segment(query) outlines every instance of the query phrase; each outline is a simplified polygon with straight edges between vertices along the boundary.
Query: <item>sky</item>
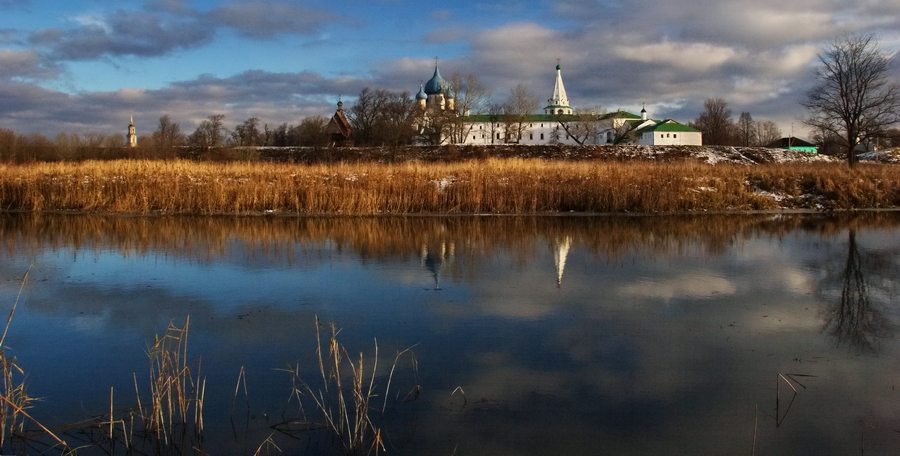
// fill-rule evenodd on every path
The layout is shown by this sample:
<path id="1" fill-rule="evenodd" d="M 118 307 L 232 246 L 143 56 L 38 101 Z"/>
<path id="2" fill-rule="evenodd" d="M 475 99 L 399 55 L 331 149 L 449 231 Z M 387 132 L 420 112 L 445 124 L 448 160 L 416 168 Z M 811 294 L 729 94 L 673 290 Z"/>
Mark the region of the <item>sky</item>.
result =
<path id="1" fill-rule="evenodd" d="M 401 0 L 120 0 L 0 0 L 0 128 L 25 133 L 124 133 L 132 115 L 139 135 L 151 133 L 165 113 L 189 134 L 209 115 L 225 114 L 225 126 L 232 127 L 253 116 L 270 125 L 297 124 L 306 116 L 331 116 L 339 99 L 349 106 L 363 87 L 415 93 L 432 75 L 437 57 L 442 76 L 473 74 L 488 88 L 493 102 L 502 103 L 516 85 L 522 84 L 542 102 L 552 95 L 558 58 L 571 106 L 638 111 L 645 105 L 651 118 L 671 118 L 686 123 L 698 117 L 706 98 L 722 97 L 736 117 L 746 111 L 756 120 L 775 120 L 785 133 L 803 137 L 803 109 L 798 103 L 812 83 L 818 51 L 843 33 L 877 33 L 884 50 L 894 55 L 900 47 L 900 2 L 893 0 L 755 0 L 463 0 L 444 3 Z M 893 67 L 893 76 L 900 79 L 900 69 Z"/>

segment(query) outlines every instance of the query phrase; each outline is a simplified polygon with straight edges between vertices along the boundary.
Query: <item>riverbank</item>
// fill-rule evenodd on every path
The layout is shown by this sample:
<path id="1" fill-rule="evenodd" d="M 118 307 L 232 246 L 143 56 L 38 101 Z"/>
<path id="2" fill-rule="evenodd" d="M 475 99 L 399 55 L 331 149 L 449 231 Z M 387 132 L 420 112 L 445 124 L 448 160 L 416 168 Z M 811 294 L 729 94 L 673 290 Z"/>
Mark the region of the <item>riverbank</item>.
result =
<path id="1" fill-rule="evenodd" d="M 684 213 L 790 209 L 838 210 L 900 207 L 900 167 L 864 163 L 851 170 L 840 162 L 797 162 L 744 165 L 721 163 L 714 165 L 693 160 L 664 162 L 632 161 L 573 161 L 495 158 L 447 163 L 406 162 L 397 164 L 351 163 L 306 165 L 282 163 L 121 160 L 0 165 L 0 202 L 3 210 L 48 211 L 76 211 L 139 214 L 329 214 L 351 215 L 440 213 L 445 214 L 535 214 L 569 212 L 592 213 Z"/>

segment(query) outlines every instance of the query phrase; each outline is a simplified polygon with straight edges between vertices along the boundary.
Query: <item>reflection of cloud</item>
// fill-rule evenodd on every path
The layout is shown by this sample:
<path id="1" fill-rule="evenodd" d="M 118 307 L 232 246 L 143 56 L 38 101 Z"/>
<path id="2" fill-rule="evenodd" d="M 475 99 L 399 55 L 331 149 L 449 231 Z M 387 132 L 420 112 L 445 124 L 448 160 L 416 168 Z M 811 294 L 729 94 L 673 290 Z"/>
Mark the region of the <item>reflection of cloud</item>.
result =
<path id="1" fill-rule="evenodd" d="M 709 298 L 715 295 L 733 295 L 736 291 L 736 287 L 732 282 L 720 276 L 700 271 L 695 273 L 688 274 L 664 280 L 654 281 L 650 279 L 642 279 L 641 281 L 620 287 L 618 293 L 624 297 L 651 299 L 662 299 L 667 300 L 679 298 Z"/>

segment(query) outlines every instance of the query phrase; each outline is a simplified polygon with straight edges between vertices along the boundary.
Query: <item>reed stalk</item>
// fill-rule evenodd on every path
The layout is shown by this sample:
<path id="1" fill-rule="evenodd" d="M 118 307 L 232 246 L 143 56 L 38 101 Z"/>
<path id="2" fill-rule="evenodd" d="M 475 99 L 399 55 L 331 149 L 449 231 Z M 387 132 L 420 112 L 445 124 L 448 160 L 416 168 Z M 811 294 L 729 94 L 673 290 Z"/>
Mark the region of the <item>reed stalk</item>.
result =
<path id="1" fill-rule="evenodd" d="M 24 433 L 25 419 L 29 420 L 54 439 L 64 451 L 72 451 L 68 444 L 35 419 L 26 411 L 34 400 L 28 395 L 24 381 L 24 370 L 18 366 L 16 357 L 7 357 L 5 342 L 19 301 L 28 279 L 30 268 L 23 276 L 18 293 L 8 316 L 0 341 L 0 376 L 2 376 L 3 386 L 0 396 L 0 448 L 4 448 L 11 436 Z"/>
<path id="2" fill-rule="evenodd" d="M 148 351 L 150 362 L 150 399 L 145 421 L 145 430 L 155 435 L 167 444 L 175 437 L 176 429 L 185 430 L 192 427 L 196 438 L 202 438 L 203 424 L 203 404 L 206 382 L 200 379 L 200 357 L 193 366 L 187 363 L 187 347 L 190 317 L 186 317 L 183 325 L 179 327 L 171 323 L 162 337 L 157 336 L 153 345 Z"/>

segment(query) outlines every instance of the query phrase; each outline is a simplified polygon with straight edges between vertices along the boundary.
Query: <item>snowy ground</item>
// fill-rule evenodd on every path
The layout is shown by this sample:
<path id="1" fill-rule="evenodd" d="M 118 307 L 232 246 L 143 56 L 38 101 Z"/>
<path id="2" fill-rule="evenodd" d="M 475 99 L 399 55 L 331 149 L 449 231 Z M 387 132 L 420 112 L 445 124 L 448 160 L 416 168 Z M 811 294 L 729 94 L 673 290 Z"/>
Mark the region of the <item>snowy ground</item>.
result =
<path id="1" fill-rule="evenodd" d="M 830 162 L 840 162 L 846 159 L 797 151 L 759 147 L 715 146 L 669 146 L 605 145 L 580 146 L 564 145 L 529 145 L 497 144 L 480 146 L 407 146 L 395 148 L 380 147 L 322 148 L 294 147 L 275 147 L 243 148 L 251 151 L 259 158 L 277 161 L 314 162 L 329 161 L 362 161 L 391 162 L 412 160 L 425 161 L 453 161 L 494 157 L 499 158 L 542 158 L 550 160 L 589 160 L 648 161 L 663 162 L 695 159 L 713 164 L 722 163 L 760 164 L 765 163 Z M 860 154 L 860 160 L 883 163 L 900 163 L 900 148 L 892 150 Z"/>

